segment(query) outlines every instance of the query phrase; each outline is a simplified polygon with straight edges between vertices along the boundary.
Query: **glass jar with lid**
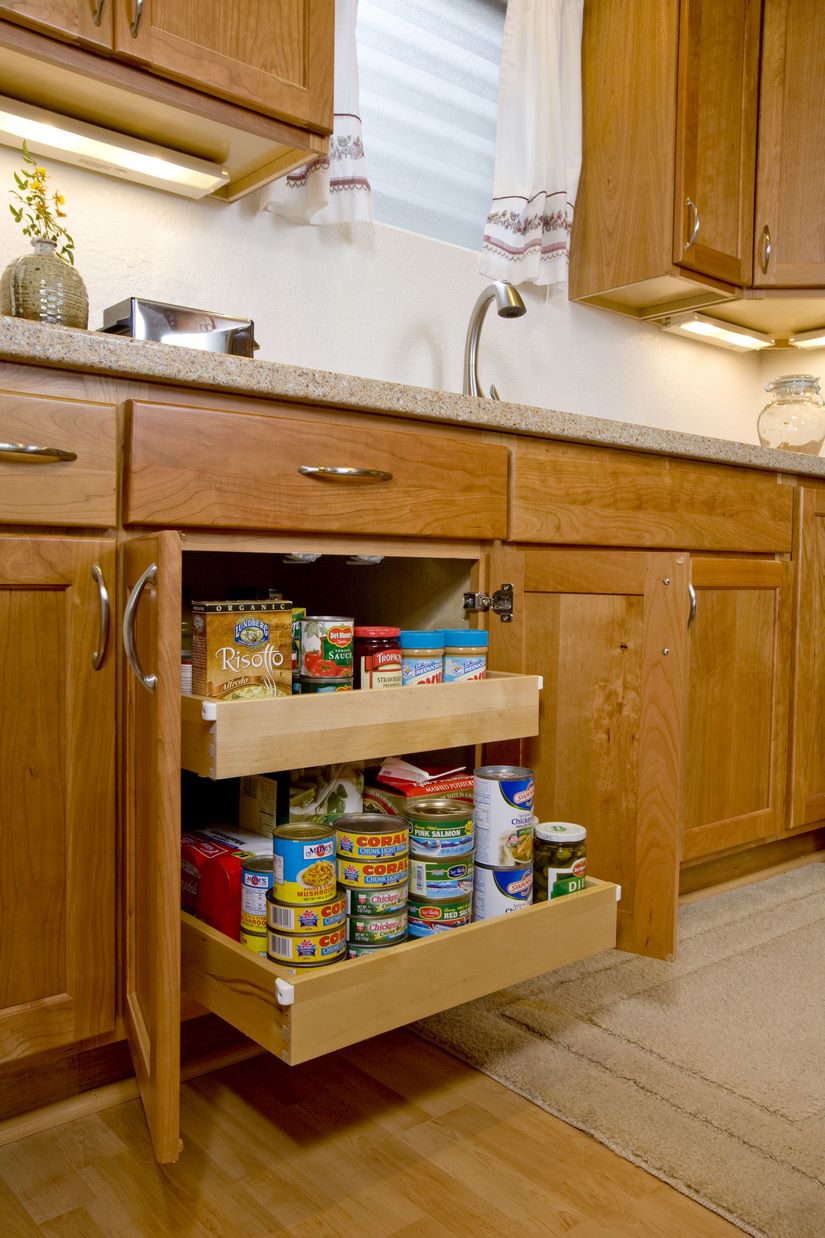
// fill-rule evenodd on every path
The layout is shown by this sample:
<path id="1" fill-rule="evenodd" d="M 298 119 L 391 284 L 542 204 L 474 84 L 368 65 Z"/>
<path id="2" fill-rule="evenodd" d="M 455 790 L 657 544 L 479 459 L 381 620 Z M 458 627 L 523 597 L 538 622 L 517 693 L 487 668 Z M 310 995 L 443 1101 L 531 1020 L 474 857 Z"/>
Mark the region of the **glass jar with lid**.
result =
<path id="1" fill-rule="evenodd" d="M 762 446 L 818 455 L 825 439 L 825 404 L 820 393 L 819 378 L 809 374 L 782 375 L 764 386 L 771 397 L 757 418 L 757 429 Z"/>

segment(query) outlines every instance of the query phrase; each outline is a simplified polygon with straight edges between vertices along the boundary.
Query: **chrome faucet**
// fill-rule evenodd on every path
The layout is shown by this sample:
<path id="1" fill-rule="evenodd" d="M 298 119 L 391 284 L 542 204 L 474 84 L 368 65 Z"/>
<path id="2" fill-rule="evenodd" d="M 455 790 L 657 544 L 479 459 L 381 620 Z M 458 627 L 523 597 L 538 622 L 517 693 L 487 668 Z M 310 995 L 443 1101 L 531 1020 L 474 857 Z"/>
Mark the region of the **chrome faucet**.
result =
<path id="1" fill-rule="evenodd" d="M 506 281 L 496 281 L 486 287 L 477 299 L 469 321 L 465 344 L 463 394 L 480 397 L 484 395 L 480 385 L 478 370 L 478 352 L 481 329 L 488 308 L 492 300 L 496 301 L 498 315 L 505 318 L 514 318 L 522 316 L 526 313 L 526 308 L 518 291 Z M 501 399 L 495 387 L 491 385 L 490 396 L 494 399 Z"/>

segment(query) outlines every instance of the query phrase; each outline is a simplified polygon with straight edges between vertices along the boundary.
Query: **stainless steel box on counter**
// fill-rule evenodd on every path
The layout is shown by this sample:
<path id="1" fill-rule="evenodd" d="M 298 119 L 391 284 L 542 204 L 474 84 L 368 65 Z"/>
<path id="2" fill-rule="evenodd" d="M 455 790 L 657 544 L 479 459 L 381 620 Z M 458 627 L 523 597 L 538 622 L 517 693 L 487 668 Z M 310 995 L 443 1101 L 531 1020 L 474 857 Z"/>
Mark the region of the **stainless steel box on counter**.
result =
<path id="1" fill-rule="evenodd" d="M 257 346 L 254 337 L 254 324 L 251 320 L 216 314 L 212 312 L 131 297 L 105 310 L 102 332 L 239 356 L 252 357 Z"/>

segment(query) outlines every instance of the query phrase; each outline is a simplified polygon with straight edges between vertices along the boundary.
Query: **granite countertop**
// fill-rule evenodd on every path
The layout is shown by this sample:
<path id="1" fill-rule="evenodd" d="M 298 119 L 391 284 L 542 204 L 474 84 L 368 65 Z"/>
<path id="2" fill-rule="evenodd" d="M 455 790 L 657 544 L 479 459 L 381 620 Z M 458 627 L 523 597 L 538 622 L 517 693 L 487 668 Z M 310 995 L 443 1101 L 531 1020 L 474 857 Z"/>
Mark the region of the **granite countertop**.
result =
<path id="1" fill-rule="evenodd" d="M 328 405 L 574 442 L 589 443 L 798 474 L 825 477 L 825 458 L 765 448 L 759 446 L 519 404 L 468 397 L 460 394 L 260 360 L 253 360 L 0 316 L 0 359 L 73 370 Z"/>

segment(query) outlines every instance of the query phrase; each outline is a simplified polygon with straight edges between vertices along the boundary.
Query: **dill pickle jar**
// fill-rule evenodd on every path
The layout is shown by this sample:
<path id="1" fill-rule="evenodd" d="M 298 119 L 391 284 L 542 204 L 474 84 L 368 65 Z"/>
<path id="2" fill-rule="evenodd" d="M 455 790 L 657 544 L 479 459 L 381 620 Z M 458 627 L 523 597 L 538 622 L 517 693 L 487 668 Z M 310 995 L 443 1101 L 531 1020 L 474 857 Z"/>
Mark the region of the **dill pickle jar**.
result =
<path id="1" fill-rule="evenodd" d="M 584 888 L 586 869 L 586 829 L 579 824 L 562 822 L 547 822 L 534 825 L 534 902 L 544 901 Z"/>

